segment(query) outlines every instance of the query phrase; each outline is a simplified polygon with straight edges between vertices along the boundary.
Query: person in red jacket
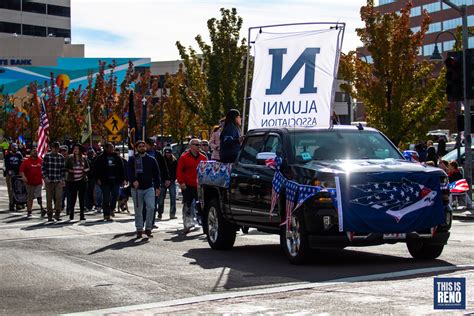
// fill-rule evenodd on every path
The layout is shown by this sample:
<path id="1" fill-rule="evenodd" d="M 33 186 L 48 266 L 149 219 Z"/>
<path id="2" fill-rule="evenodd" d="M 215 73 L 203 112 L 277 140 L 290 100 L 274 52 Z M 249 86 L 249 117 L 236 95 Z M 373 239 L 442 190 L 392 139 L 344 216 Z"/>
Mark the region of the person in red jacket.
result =
<path id="1" fill-rule="evenodd" d="M 37 149 L 33 148 L 31 151 L 30 156 L 22 162 L 21 167 L 20 165 L 19 173 L 26 185 L 27 193 L 27 216 L 31 218 L 32 212 L 32 207 L 34 198 L 36 198 L 41 210 L 41 215 L 43 218 L 46 214 L 46 211 L 43 209 L 41 193 L 43 181 L 42 170 L 42 159 L 38 155 Z"/>
<path id="2" fill-rule="evenodd" d="M 189 143 L 191 148 L 179 158 L 176 172 L 177 180 L 183 193 L 183 215 L 184 233 L 187 234 L 194 226 L 191 208 L 193 200 L 197 200 L 197 167 L 200 161 L 206 161 L 207 159 L 205 155 L 200 152 L 200 139 L 192 139 Z"/>

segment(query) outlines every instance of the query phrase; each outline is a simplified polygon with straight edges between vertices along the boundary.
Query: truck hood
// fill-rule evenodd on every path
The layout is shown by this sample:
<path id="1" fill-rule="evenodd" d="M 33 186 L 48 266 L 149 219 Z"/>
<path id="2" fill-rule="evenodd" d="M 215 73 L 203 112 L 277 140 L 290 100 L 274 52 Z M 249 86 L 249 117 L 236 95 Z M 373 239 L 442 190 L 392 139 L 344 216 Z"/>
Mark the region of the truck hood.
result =
<path id="1" fill-rule="evenodd" d="M 446 175 L 441 169 L 429 166 L 425 166 L 417 163 L 413 163 L 405 160 L 386 159 L 384 160 L 346 160 L 316 161 L 312 161 L 305 164 L 298 164 L 298 167 L 305 169 L 310 169 L 318 172 L 339 174 L 342 173 L 366 173 L 389 172 L 425 172 L 442 175 Z"/>

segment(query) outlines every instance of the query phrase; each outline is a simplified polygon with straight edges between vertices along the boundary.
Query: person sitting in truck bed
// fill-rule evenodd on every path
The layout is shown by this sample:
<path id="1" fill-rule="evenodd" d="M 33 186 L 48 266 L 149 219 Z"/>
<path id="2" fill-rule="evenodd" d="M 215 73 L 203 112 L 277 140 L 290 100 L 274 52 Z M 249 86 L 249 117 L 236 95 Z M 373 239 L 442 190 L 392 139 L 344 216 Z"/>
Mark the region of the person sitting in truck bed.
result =
<path id="1" fill-rule="evenodd" d="M 220 148 L 219 153 L 220 157 L 220 161 L 224 163 L 234 163 L 237 157 L 243 137 L 240 130 L 241 122 L 241 118 L 240 113 L 237 109 L 232 109 L 227 113 L 223 129 L 220 136 Z"/>

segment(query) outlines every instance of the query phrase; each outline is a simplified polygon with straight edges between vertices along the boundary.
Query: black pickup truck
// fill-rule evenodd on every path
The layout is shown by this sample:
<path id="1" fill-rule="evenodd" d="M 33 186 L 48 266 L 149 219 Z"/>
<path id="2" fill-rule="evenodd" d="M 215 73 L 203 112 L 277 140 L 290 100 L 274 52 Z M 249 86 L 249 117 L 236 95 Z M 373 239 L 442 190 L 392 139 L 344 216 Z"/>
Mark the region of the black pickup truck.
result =
<path id="1" fill-rule="evenodd" d="M 388 243 L 405 242 L 411 255 L 418 259 L 433 259 L 440 255 L 449 237 L 452 217 L 446 174 L 440 169 L 406 161 L 403 156 L 387 137 L 375 129 L 352 126 L 337 126 L 329 129 L 293 129 L 281 128 L 252 130 L 247 133 L 236 162 L 230 168 L 230 182 L 225 187 L 200 182 L 198 188 L 199 203 L 202 210 L 203 226 L 209 245 L 214 249 L 229 249 L 233 247 L 238 230 L 251 227 L 263 232 L 279 234 L 282 248 L 290 262 L 295 264 L 304 263 L 311 249 L 326 248 L 341 249 L 352 246 L 367 246 Z M 378 231 L 378 223 L 369 223 L 368 228 L 357 231 L 341 228 L 342 217 L 335 188 L 339 178 L 351 181 L 362 175 L 373 176 L 383 180 L 379 183 L 360 183 L 348 186 L 347 193 L 371 191 L 370 186 L 379 187 L 379 194 L 351 199 L 351 203 L 357 203 L 358 210 L 375 212 L 387 205 L 403 204 L 404 208 L 399 207 L 397 212 L 390 209 L 396 224 L 405 216 L 415 222 L 416 231 Z M 275 203 L 275 209 L 271 212 L 273 181 L 275 172 L 279 172 L 287 179 L 300 185 L 317 187 L 319 191 L 292 212 L 288 213 L 287 193 L 283 187 Z M 424 224 L 412 213 L 414 206 L 403 199 L 414 189 L 421 188 L 419 195 L 427 205 L 432 205 L 436 194 L 441 218 L 433 228 L 429 223 Z M 429 190 L 423 185 L 405 180 L 406 175 L 421 176 L 435 181 L 439 187 L 437 192 Z M 268 161 L 281 156 L 279 170 L 269 167 Z M 379 199 L 385 197 L 385 203 L 374 204 L 367 199 Z M 397 199 L 395 192 L 401 192 Z M 390 174 L 388 181 L 384 176 Z"/>

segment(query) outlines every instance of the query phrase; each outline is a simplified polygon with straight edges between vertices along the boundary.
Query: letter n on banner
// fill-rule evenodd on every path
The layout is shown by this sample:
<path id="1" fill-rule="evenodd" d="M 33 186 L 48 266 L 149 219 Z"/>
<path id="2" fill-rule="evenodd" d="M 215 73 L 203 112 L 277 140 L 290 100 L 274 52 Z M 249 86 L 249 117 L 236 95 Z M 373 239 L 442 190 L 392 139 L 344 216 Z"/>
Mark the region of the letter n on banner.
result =
<path id="1" fill-rule="evenodd" d="M 268 127 L 329 127 L 331 124 L 333 93 L 334 82 L 339 60 L 342 28 L 333 29 L 329 29 L 286 33 L 268 33 L 264 31 L 257 36 L 254 46 L 255 59 L 249 115 L 249 129 Z"/>

